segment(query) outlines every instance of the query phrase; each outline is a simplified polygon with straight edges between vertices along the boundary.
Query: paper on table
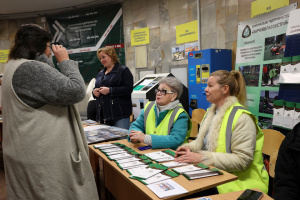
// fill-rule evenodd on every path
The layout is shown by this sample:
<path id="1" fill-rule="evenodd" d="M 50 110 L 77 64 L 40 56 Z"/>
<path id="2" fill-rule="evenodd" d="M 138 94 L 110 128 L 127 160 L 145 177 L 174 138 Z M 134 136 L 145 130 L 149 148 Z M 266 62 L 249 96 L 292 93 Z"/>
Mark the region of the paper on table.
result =
<path id="1" fill-rule="evenodd" d="M 119 164 L 119 165 L 121 169 L 128 169 L 137 167 L 141 165 L 146 165 L 144 162 L 140 161 L 134 161 L 132 162 L 123 163 Z"/>
<path id="2" fill-rule="evenodd" d="M 174 171 L 181 174 L 186 172 L 195 171 L 201 170 L 201 168 L 197 167 L 196 167 L 193 165 L 187 165 L 189 166 L 178 167 L 171 169 Z"/>
<path id="3" fill-rule="evenodd" d="M 159 173 L 163 171 L 164 170 L 150 168 L 146 168 L 142 167 L 143 168 L 134 168 L 126 170 L 129 171 L 131 175 L 137 178 L 144 179 L 146 179 Z"/>
<path id="4" fill-rule="evenodd" d="M 146 186 L 155 193 L 159 198 L 163 198 L 167 197 L 181 194 L 189 192 L 187 190 L 177 183 L 171 179 L 167 179 L 169 180 L 166 180 L 155 183 Z"/>
<path id="5" fill-rule="evenodd" d="M 123 151 L 121 150 L 126 151 L 124 149 L 119 147 L 117 147 L 113 148 L 102 149 L 99 151 L 106 153 L 118 151 Z"/>
<path id="6" fill-rule="evenodd" d="M 215 171 L 207 170 L 197 170 L 199 171 L 195 171 L 185 172 L 184 175 L 189 179 L 193 179 L 202 178 L 206 177 L 219 175 L 219 173 Z"/>
<path id="7" fill-rule="evenodd" d="M 161 164 L 169 168 L 177 167 L 191 164 L 189 163 L 183 163 L 172 161 L 173 162 L 169 162 L 163 163 Z"/>
<path id="8" fill-rule="evenodd" d="M 174 157 L 170 156 L 166 155 L 168 156 L 164 156 L 163 158 L 155 159 L 153 159 L 157 162 L 161 162 L 170 161 L 174 160 Z"/>
<path id="9" fill-rule="evenodd" d="M 171 177 L 163 174 L 162 173 L 158 173 L 160 174 L 157 174 L 147 179 L 141 181 L 147 185 L 161 181 L 169 179 L 171 179 Z"/>
<path id="10" fill-rule="evenodd" d="M 126 153 L 128 151 L 122 150 L 118 151 L 106 152 L 105 151 L 105 155 L 108 156 L 114 155 L 122 153 Z"/>
<path id="11" fill-rule="evenodd" d="M 114 155 L 107 157 L 111 160 L 119 160 L 127 158 L 134 157 L 134 155 L 127 153 L 123 153 Z"/>
<path id="12" fill-rule="evenodd" d="M 93 144 L 94 148 L 102 149 L 111 148 L 119 147 L 118 146 L 114 144 L 109 143 L 107 144 L 102 144 L 94 145 Z"/>
<path id="13" fill-rule="evenodd" d="M 118 164 L 131 162 L 136 161 L 140 161 L 141 159 L 135 157 L 131 157 L 131 158 L 124 159 L 116 161 Z"/>
<path id="14" fill-rule="evenodd" d="M 159 162 L 169 161 L 174 160 L 174 157 L 167 154 L 161 151 L 157 151 L 159 152 L 155 152 L 144 154 L 151 159 L 156 161 Z"/>

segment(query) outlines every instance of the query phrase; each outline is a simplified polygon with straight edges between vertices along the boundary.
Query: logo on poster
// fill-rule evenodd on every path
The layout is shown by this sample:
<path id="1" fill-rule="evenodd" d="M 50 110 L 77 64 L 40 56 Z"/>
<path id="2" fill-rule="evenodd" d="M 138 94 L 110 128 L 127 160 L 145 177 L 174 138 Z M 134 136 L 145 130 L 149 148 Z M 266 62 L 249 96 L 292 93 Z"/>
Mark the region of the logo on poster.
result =
<path id="1" fill-rule="evenodd" d="M 242 37 L 244 38 L 248 38 L 251 34 L 251 30 L 249 26 L 247 25 L 244 29 L 242 33 Z"/>

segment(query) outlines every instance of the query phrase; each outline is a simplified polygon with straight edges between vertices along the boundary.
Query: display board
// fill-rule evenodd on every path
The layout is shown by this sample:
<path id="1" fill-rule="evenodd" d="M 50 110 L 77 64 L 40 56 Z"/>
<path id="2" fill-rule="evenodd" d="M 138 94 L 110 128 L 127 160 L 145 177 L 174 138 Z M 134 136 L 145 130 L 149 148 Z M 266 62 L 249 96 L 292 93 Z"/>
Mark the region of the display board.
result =
<path id="1" fill-rule="evenodd" d="M 286 44 L 286 32 L 289 19 L 289 13 L 297 8 L 296 3 L 288 6 L 278 9 L 262 16 L 238 23 L 238 30 L 236 64 L 235 69 L 240 71 L 245 79 L 246 83 L 247 92 L 248 108 L 252 113 L 258 117 L 259 121 L 270 121 L 272 117 L 273 100 L 274 100 L 278 97 L 279 83 L 278 83 L 281 64 L 281 60 L 284 56 Z"/>
<path id="2" fill-rule="evenodd" d="M 120 4 L 110 6 L 78 10 L 60 15 L 47 17 L 49 28 L 53 36 L 53 43 L 60 44 L 67 48 L 71 60 L 72 59 L 79 63 L 79 69 L 85 81 L 87 82 L 98 75 L 99 69 L 103 67 L 96 55 L 98 49 L 105 46 L 110 46 L 114 47 L 119 57 L 120 63 L 125 64 L 125 55 L 124 42 L 123 29 L 122 8 Z"/>

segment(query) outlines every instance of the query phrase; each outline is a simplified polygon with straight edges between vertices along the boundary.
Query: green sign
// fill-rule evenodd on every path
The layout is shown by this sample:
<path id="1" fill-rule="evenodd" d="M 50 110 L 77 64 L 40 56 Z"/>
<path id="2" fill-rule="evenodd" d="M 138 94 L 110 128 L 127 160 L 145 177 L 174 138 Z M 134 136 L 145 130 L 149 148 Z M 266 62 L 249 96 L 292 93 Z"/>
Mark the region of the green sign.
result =
<path id="1" fill-rule="evenodd" d="M 86 83 L 98 75 L 99 70 L 103 68 L 103 67 L 96 55 L 98 49 L 105 46 L 113 46 L 118 54 L 121 63 L 125 65 L 125 55 L 124 42 L 123 29 L 122 8 L 120 4 L 109 6 L 79 10 L 66 14 L 48 17 L 47 20 L 50 30 L 53 36 L 53 42 L 62 45 L 67 48 L 70 59 L 75 60 L 79 65 L 79 69 Z"/>

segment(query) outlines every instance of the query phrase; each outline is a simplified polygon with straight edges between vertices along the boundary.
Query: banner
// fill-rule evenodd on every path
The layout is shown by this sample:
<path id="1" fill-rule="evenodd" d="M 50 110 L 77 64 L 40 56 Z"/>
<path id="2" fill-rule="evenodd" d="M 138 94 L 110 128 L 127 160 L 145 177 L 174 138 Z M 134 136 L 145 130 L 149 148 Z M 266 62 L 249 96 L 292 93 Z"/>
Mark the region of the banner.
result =
<path id="1" fill-rule="evenodd" d="M 281 60 L 284 56 L 286 44 L 286 32 L 289 19 L 289 15 L 290 11 L 295 10 L 296 6 L 293 4 L 285 7 L 280 8 L 265 15 L 241 22 L 238 25 L 237 52 L 235 69 L 240 71 L 242 73 L 246 83 L 248 104 L 248 108 L 253 114 L 257 116 L 260 121 L 270 121 L 273 113 L 273 101 L 277 99 L 279 87 L 279 76 L 281 64 Z"/>
<path id="2" fill-rule="evenodd" d="M 179 25 L 176 26 L 176 43 L 179 44 L 191 42 L 199 40 L 198 39 L 198 21 L 196 20 L 191 22 Z"/>
<path id="3" fill-rule="evenodd" d="M 70 59 L 77 61 L 79 65 L 79 69 L 85 81 L 87 82 L 94 78 L 103 67 L 98 58 L 96 53 L 99 48 L 106 46 L 110 46 L 114 47 L 119 57 L 120 63 L 125 64 L 125 55 L 124 42 L 123 29 L 122 8 L 120 4 L 109 6 L 79 10 L 66 14 L 48 17 L 47 20 L 50 30 L 53 36 L 53 42 L 62 45 L 67 48 Z"/>

